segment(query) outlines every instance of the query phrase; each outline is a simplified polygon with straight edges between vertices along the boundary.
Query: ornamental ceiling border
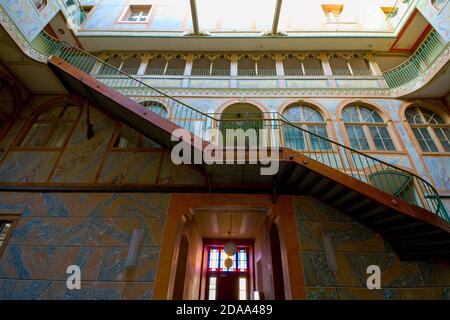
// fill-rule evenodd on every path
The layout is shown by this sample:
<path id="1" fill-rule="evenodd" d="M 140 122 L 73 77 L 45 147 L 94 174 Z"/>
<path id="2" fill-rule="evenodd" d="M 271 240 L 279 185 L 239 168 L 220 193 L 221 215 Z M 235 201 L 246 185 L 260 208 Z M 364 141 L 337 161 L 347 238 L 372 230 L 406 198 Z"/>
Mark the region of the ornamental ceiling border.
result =
<path id="1" fill-rule="evenodd" d="M 157 88 L 167 94 L 172 96 L 176 96 L 221 97 L 292 97 L 304 96 L 311 97 L 391 97 L 391 93 L 390 89 L 311 89 L 285 88 L 263 89 L 215 88 Z"/>
<path id="2" fill-rule="evenodd" d="M 0 23 L 12 39 L 16 39 L 16 43 L 26 55 L 33 59 L 43 63 L 47 63 L 48 58 L 34 49 L 29 42 L 18 28 L 17 28 L 7 12 L 0 5 Z"/>
<path id="3" fill-rule="evenodd" d="M 164 52 L 122 51 L 103 51 L 99 52 L 90 53 L 98 57 L 107 58 L 111 56 L 118 56 L 123 59 L 135 56 L 142 58 L 152 59 L 156 57 L 160 56 L 168 60 L 176 56 L 180 56 L 187 60 L 190 56 L 194 59 L 205 57 L 211 60 L 214 60 L 222 56 L 230 60 L 231 60 L 234 55 L 238 60 L 245 57 L 251 58 L 256 61 L 264 57 L 269 57 L 275 60 L 279 56 L 284 59 L 290 56 L 298 58 L 299 60 L 303 60 L 309 57 L 320 59 L 322 54 L 327 57 L 336 56 L 341 57 L 347 60 L 353 57 L 358 57 L 368 59 L 369 54 L 374 55 L 374 52 L 340 52 L 320 51 L 282 52 L 186 52 Z"/>

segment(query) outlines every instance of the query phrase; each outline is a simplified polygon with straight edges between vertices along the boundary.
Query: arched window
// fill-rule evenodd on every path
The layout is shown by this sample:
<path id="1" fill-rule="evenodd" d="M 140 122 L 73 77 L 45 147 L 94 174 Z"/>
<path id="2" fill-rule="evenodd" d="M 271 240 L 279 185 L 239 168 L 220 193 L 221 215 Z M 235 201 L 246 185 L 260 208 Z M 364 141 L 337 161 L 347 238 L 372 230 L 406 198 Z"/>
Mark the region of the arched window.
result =
<path id="1" fill-rule="evenodd" d="M 115 68 L 119 70 L 121 66 L 123 61 L 119 56 L 115 55 L 113 56 L 108 58 L 106 61 L 107 64 L 102 64 L 98 72 L 100 74 L 116 74 L 116 71 L 109 66 L 110 65 Z"/>
<path id="2" fill-rule="evenodd" d="M 324 74 L 322 63 L 320 59 L 312 56 L 308 56 L 310 57 L 305 58 L 302 62 L 304 69 L 304 74 L 307 76 L 323 76 Z"/>
<path id="3" fill-rule="evenodd" d="M 42 10 L 47 4 L 47 0 L 34 0 L 32 1 L 35 7 L 38 11 Z"/>
<path id="4" fill-rule="evenodd" d="M 395 151 L 396 149 L 393 141 L 389 133 L 387 125 L 376 111 L 367 107 L 359 105 L 349 105 L 343 109 L 342 116 L 350 143 L 351 147 L 358 150 L 364 150 Z"/>
<path id="5" fill-rule="evenodd" d="M 145 101 L 140 103 L 142 105 L 149 110 L 156 113 L 162 117 L 167 118 L 169 118 L 169 114 L 165 106 L 162 104 L 156 101 Z"/>
<path id="6" fill-rule="evenodd" d="M 301 60 L 294 56 L 290 55 L 283 60 L 283 64 L 284 72 L 285 76 L 300 76 L 304 75 L 302 64 Z"/>
<path id="7" fill-rule="evenodd" d="M 306 105 L 294 105 L 285 109 L 282 114 L 284 118 L 296 126 L 322 137 L 328 138 L 325 122 L 321 114 L 313 108 Z M 286 130 L 284 130 L 284 137 L 287 148 L 288 147 L 295 150 L 328 150 L 332 147 L 329 142 L 314 135 L 298 130 L 294 130 L 286 126 Z"/>
<path id="8" fill-rule="evenodd" d="M 434 7 L 438 10 L 441 10 L 445 4 L 447 0 L 432 0 L 431 2 Z"/>
<path id="9" fill-rule="evenodd" d="M 231 62 L 228 58 L 224 56 L 220 56 L 212 61 L 212 71 L 211 75 L 216 76 L 229 76 L 230 74 Z"/>
<path id="10" fill-rule="evenodd" d="M 349 68 L 348 61 L 343 58 L 336 56 L 332 56 L 329 60 L 329 62 L 332 72 L 334 76 L 351 76 L 352 74 Z"/>
<path id="11" fill-rule="evenodd" d="M 165 73 L 166 68 L 167 60 L 161 56 L 157 56 L 149 60 L 145 73 L 147 75 L 164 75 Z"/>
<path id="12" fill-rule="evenodd" d="M 212 64 L 211 60 L 207 57 L 205 56 L 201 56 L 194 60 L 193 63 L 192 68 L 191 75 L 196 76 L 205 76 L 210 75 L 211 71 Z"/>
<path id="13" fill-rule="evenodd" d="M 251 58 L 247 56 L 244 56 L 238 60 L 238 75 L 241 76 L 255 76 L 256 74 L 256 61 Z"/>
<path id="14" fill-rule="evenodd" d="M 353 75 L 356 76 L 371 76 L 372 74 L 369 64 L 367 60 L 361 57 L 354 56 L 349 59 L 349 64 L 352 70 Z"/>
<path id="15" fill-rule="evenodd" d="M 185 70 L 186 60 L 184 59 L 180 56 L 176 56 L 168 61 L 166 70 L 165 75 L 183 75 Z"/>
<path id="16" fill-rule="evenodd" d="M 408 108 L 405 113 L 406 114 L 406 118 L 423 152 L 450 152 L 450 125 L 446 123 L 442 117 L 436 113 L 430 110 L 420 106 L 414 106 Z"/>
<path id="17" fill-rule="evenodd" d="M 276 76 L 276 62 L 272 57 L 268 56 L 264 56 L 264 57 L 257 61 L 257 72 L 258 76 Z"/>
<path id="18" fill-rule="evenodd" d="M 124 61 L 121 67 L 121 71 L 128 74 L 132 75 L 136 75 L 137 74 L 141 64 L 141 60 L 139 57 L 135 56 L 129 58 Z"/>
<path id="19" fill-rule="evenodd" d="M 63 147 L 67 140 L 70 132 L 79 116 L 81 111 L 79 107 L 69 103 L 67 104 L 61 105 L 46 109 L 39 114 L 29 128 L 28 131 L 21 141 L 20 147 L 35 148 L 58 148 Z"/>

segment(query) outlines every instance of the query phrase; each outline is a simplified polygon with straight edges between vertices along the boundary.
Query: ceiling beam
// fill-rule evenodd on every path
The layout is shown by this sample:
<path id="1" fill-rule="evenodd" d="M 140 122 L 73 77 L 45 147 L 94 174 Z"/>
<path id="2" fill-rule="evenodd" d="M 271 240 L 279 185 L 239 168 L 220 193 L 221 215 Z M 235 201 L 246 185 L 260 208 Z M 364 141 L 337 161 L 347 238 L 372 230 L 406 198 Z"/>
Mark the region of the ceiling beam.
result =
<path id="1" fill-rule="evenodd" d="M 277 34 L 278 30 L 278 26 L 280 13 L 281 10 L 282 0 L 277 0 L 276 4 L 275 9 L 272 26 L 271 32 L 273 36 L 274 35 Z"/>
<path id="2" fill-rule="evenodd" d="M 196 0 L 190 0 L 191 13 L 193 26 L 193 34 L 198 35 L 199 33 L 198 15 L 197 14 Z"/>

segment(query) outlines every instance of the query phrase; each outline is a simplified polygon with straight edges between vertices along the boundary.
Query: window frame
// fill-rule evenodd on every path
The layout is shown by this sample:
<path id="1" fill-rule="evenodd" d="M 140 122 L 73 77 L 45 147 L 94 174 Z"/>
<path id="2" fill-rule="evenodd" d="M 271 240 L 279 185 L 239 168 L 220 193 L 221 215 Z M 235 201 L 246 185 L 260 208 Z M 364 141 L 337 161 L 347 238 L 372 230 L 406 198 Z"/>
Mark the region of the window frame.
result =
<path id="1" fill-rule="evenodd" d="M 250 290 L 253 273 L 254 272 L 252 262 L 253 249 L 252 245 L 242 244 L 237 244 L 237 249 L 234 270 L 230 271 L 226 270 L 221 270 L 221 252 L 223 249 L 225 241 L 221 241 L 221 244 L 216 244 L 212 243 L 204 244 L 205 270 L 204 277 L 205 275 L 205 287 L 204 296 L 205 300 L 209 300 L 211 290 L 210 285 L 210 278 L 216 278 L 216 279 L 222 275 L 228 275 L 237 277 L 238 279 L 245 278 L 246 292 L 246 300 L 251 299 L 251 294 Z M 217 267 L 214 271 L 210 270 L 210 252 L 215 249 L 219 251 Z M 246 267 L 245 271 L 240 271 L 238 263 L 239 258 L 238 257 L 240 250 L 244 250 L 246 257 Z M 214 290 L 215 296 L 213 300 L 217 300 L 217 279 L 216 281 Z M 240 296 L 240 288 L 238 285 L 239 294 Z"/>
<path id="2" fill-rule="evenodd" d="M 411 135 L 417 146 L 418 150 L 421 154 L 430 155 L 449 155 L 450 151 L 446 150 L 441 141 L 434 131 L 437 129 L 450 129 L 450 125 L 448 122 L 448 120 L 439 113 L 425 105 L 419 105 L 415 104 L 407 107 L 403 112 L 404 118 L 411 131 Z M 435 146 L 439 150 L 435 151 L 425 151 L 414 133 L 415 129 L 419 129 L 421 128 L 425 128 Z M 432 124 L 426 121 L 421 109 L 424 109 L 430 112 L 439 116 L 443 120 L 444 124 Z M 418 112 L 421 119 L 424 123 L 417 124 L 409 122 L 405 112 L 411 109 L 416 109 Z M 426 143 L 429 150 L 430 149 L 428 143 Z M 422 132 L 421 135 L 423 137 Z"/>
<path id="3" fill-rule="evenodd" d="M 281 115 L 285 118 L 285 112 L 292 108 L 298 107 L 302 108 L 303 107 L 308 108 L 316 112 L 320 115 L 323 120 L 322 122 L 318 122 L 314 121 L 313 122 L 301 121 L 295 121 L 289 118 L 288 121 L 297 127 L 307 131 L 318 135 L 326 139 L 330 140 L 330 133 L 328 127 L 327 120 L 322 111 L 318 108 L 312 105 L 305 103 L 295 103 L 287 106 L 281 110 Z M 326 153 L 329 152 L 333 152 L 333 146 L 331 142 L 327 143 L 328 147 L 326 148 L 314 149 L 310 146 L 313 146 L 313 142 L 310 135 L 303 132 L 302 133 L 304 147 L 303 151 L 308 152 L 322 152 Z M 308 128 L 308 126 L 315 127 L 323 127 L 325 131 L 326 135 L 325 137 Z M 286 144 L 286 140 L 285 133 L 283 133 L 284 144 Z M 321 144 L 318 145 L 321 147 Z"/>
<path id="4" fill-rule="evenodd" d="M 134 146 L 132 147 L 128 146 L 124 147 L 116 146 L 120 141 L 121 137 L 123 136 L 121 133 L 124 128 L 127 126 L 123 124 L 118 124 L 114 132 L 109 149 L 110 152 L 161 152 L 165 151 L 160 147 L 146 147 L 142 146 L 145 136 L 132 128 L 129 129 L 136 131 L 138 135 L 138 139 L 141 145 L 141 146 Z M 156 142 L 153 143 L 157 144 Z"/>
<path id="5" fill-rule="evenodd" d="M 25 151 L 29 150 L 38 151 L 58 151 L 63 150 L 70 139 L 75 128 L 82 114 L 83 109 L 81 105 L 73 100 L 63 101 L 60 100 L 53 103 L 50 101 L 45 104 L 52 103 L 44 107 L 38 108 L 34 115 L 29 120 L 25 127 L 14 144 L 12 149 L 16 151 Z M 59 146 L 23 146 L 22 144 L 36 123 L 49 124 L 67 124 L 71 125 L 68 131 L 63 143 Z M 40 115 L 54 108 L 62 107 L 61 106 L 65 108 L 70 107 L 74 107 L 78 109 L 78 113 L 77 117 L 71 120 L 39 120 Z"/>
<path id="6" fill-rule="evenodd" d="M 43 0 L 43 4 L 38 8 L 36 5 L 34 0 L 31 1 L 33 6 L 38 12 L 39 13 L 48 5 L 48 1 L 47 0 Z"/>
<path id="7" fill-rule="evenodd" d="M 119 18 L 118 23 L 127 24 L 145 24 L 149 23 L 152 12 L 154 5 L 146 4 L 130 4 L 125 7 L 125 9 Z M 145 20 L 143 21 L 132 21 L 128 20 L 133 10 L 145 10 L 148 9 L 148 13 Z M 141 13 L 138 17 L 142 17 Z"/>
<path id="8" fill-rule="evenodd" d="M 1 258 L 5 250 L 8 245 L 9 241 L 11 238 L 12 234 L 18 223 L 20 218 L 20 214 L 4 214 L 0 213 L 0 226 L 1 226 L 5 223 L 11 223 L 11 225 L 1 245 L 0 246 L 0 258 Z"/>
<path id="9" fill-rule="evenodd" d="M 361 152 L 376 153 L 401 153 L 402 150 L 401 146 L 396 139 L 388 120 L 385 119 L 382 112 L 381 112 L 373 106 L 361 103 L 349 103 L 342 108 L 340 112 L 340 116 L 343 126 L 343 130 L 345 133 L 346 142 L 349 147 Z M 371 127 L 380 128 L 385 128 L 394 147 L 393 150 L 386 149 L 386 146 L 383 139 L 380 139 L 385 149 L 378 149 L 375 140 L 374 136 L 371 131 Z M 351 141 L 348 127 L 361 127 L 366 141 L 369 148 L 365 149 L 358 148 L 352 145 Z M 344 112 L 347 107 L 357 107 L 358 117 L 361 122 L 348 122 L 344 120 Z M 383 122 L 370 122 L 364 121 L 362 114 L 360 110 L 361 107 L 370 110 L 375 113 L 381 118 Z M 378 134 L 379 132 L 378 128 L 377 130 Z M 360 145 L 359 140 L 358 143 Z"/>
<path id="10" fill-rule="evenodd" d="M 436 1 L 431 0 L 431 4 L 434 9 L 438 12 L 442 11 L 446 6 L 448 1 L 448 0 L 444 2 L 440 5 L 437 4 Z"/>

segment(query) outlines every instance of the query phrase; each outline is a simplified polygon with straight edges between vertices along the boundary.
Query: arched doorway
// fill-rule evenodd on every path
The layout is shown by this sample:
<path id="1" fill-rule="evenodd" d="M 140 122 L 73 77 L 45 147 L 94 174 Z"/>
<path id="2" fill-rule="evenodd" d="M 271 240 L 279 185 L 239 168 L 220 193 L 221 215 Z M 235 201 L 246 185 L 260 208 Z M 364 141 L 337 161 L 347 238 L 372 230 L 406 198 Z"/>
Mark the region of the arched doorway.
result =
<path id="1" fill-rule="evenodd" d="M 174 284 L 173 297 L 174 300 L 182 300 L 183 298 L 186 270 L 187 261 L 189 248 L 189 243 L 187 237 L 184 235 L 182 235 L 180 241 L 179 251 L 176 271 Z"/>
<path id="2" fill-rule="evenodd" d="M 259 146 L 261 142 L 261 134 L 260 130 L 264 128 L 264 114 L 257 106 L 247 103 L 235 103 L 225 108 L 221 115 L 221 121 L 219 126 L 222 137 L 222 142 L 224 146 L 238 148 L 250 148 Z M 241 129 L 242 131 L 237 132 L 237 129 Z M 227 140 L 227 134 L 229 138 Z M 234 136 L 232 140 L 230 138 Z"/>
<path id="3" fill-rule="evenodd" d="M 270 242 L 271 256 L 271 260 L 273 275 L 274 297 L 275 300 L 284 300 L 285 298 L 284 285 L 283 268 L 282 264 L 281 247 L 278 229 L 275 223 L 272 223 L 270 230 Z"/>

